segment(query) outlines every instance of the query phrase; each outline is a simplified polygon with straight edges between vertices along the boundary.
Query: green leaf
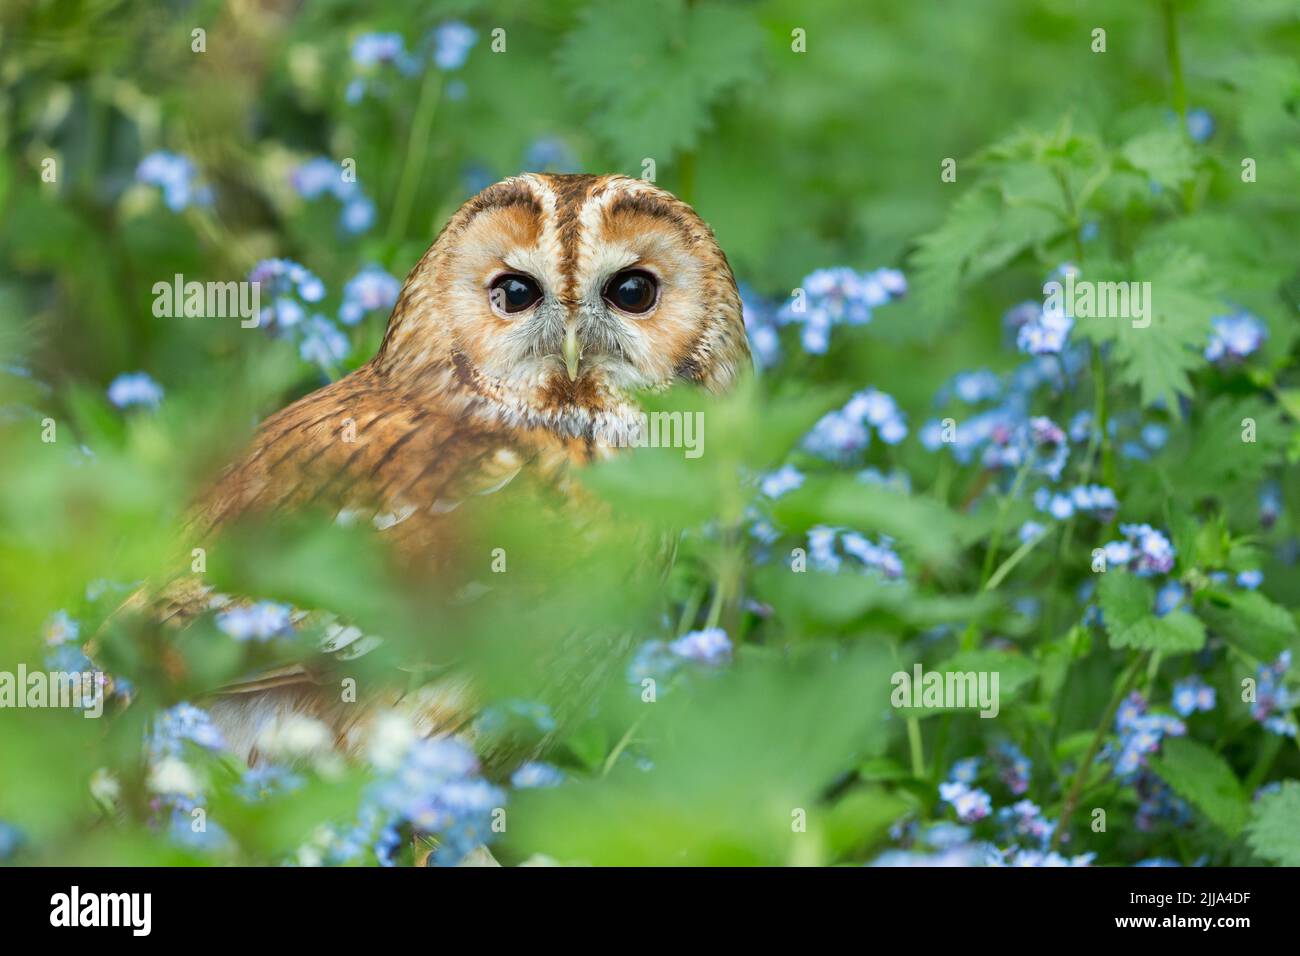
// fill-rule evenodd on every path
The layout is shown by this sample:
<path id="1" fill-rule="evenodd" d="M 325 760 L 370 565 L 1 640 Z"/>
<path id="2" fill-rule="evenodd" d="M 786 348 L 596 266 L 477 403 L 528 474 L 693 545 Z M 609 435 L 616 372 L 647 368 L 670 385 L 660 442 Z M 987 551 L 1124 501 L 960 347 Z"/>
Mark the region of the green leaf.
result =
<path id="1" fill-rule="evenodd" d="M 1256 657 L 1267 660 L 1273 660 L 1294 643 L 1300 629 L 1290 611 L 1276 604 L 1257 591 L 1215 592 L 1207 596 L 1201 611 L 1208 624 L 1229 641 Z"/>
<path id="2" fill-rule="evenodd" d="M 1099 597 L 1111 646 L 1116 648 L 1129 647 L 1171 654 L 1199 651 L 1205 642 L 1205 626 L 1199 619 L 1182 611 L 1175 611 L 1158 618 L 1153 612 L 1154 595 L 1150 586 L 1130 573 L 1117 571 L 1104 574 L 1099 590 Z"/>
<path id="3" fill-rule="evenodd" d="M 1165 188 L 1176 188 L 1195 175 L 1194 156 L 1184 136 L 1175 129 L 1161 129 L 1141 134 L 1128 142 L 1120 150 L 1120 158 L 1150 180 Z"/>
<path id="4" fill-rule="evenodd" d="M 1252 849 L 1261 857 L 1283 866 L 1300 867 L 1300 781 L 1286 780 L 1278 791 L 1263 795 L 1255 802 L 1248 829 L 1248 841 Z"/>
<path id="5" fill-rule="evenodd" d="M 1235 774 L 1222 758 L 1205 746 L 1187 738 L 1171 738 L 1163 743 L 1160 756 L 1153 761 L 1154 770 L 1175 792 L 1197 808 L 1216 825 L 1232 838 L 1240 834 L 1249 817 L 1249 805 Z"/>
<path id="6" fill-rule="evenodd" d="M 1143 405 L 1148 407 L 1162 403 L 1177 415 L 1178 397 L 1192 393 L 1188 374 L 1206 363 L 1202 352 L 1208 340 L 1211 316 L 1223 309 L 1219 296 L 1219 281 L 1205 257 L 1179 244 L 1157 242 L 1141 247 L 1134 256 L 1132 268 L 1125 276 L 1103 276 L 1102 279 L 1148 283 L 1149 297 L 1143 292 L 1146 314 L 1138 317 L 1134 301 L 1130 303 L 1129 314 L 1079 318 L 1074 329 L 1080 337 L 1114 345 L 1113 359 L 1120 365 L 1120 381 L 1138 387 Z"/>
<path id="7" fill-rule="evenodd" d="M 657 5 L 651 17 L 637 5 L 606 0 L 590 7 L 575 30 L 564 40 L 559 53 L 560 70 L 577 94 L 593 103 L 595 110 L 591 126 L 627 168 L 639 170 L 644 157 L 658 157 L 661 163 L 696 145 L 700 135 L 711 123 L 710 111 L 723 94 L 758 77 L 764 36 L 753 18 L 741 11 L 718 3 L 685 4 L 684 0 L 671 0 Z"/>

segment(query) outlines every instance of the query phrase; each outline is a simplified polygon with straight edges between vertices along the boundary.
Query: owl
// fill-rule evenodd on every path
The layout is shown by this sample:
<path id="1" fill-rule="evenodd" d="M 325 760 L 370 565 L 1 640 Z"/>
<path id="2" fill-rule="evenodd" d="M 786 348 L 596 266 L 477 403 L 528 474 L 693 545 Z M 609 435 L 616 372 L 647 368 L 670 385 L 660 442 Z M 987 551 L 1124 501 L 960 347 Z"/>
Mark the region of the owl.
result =
<path id="1" fill-rule="evenodd" d="M 491 185 L 460 207 L 406 278 L 376 355 L 358 370 L 294 403 L 262 423 L 245 454 L 222 474 L 196 510 L 196 535 L 205 540 L 236 519 L 302 509 L 369 520 L 416 567 L 431 573 L 457 559 L 457 506 L 470 496 L 490 494 L 523 474 L 565 492 L 572 470 L 635 443 L 643 420 L 634 395 L 686 381 L 713 393 L 725 392 L 750 366 L 741 301 L 729 264 L 709 228 L 689 206 L 654 184 L 621 176 L 525 174 Z M 268 723 L 290 712 L 326 721 L 345 750 L 365 709 L 334 702 L 338 691 L 322 692 L 310 662 L 263 674 L 222 690 L 209 708 L 233 750 L 255 763 L 257 738 Z M 465 688 L 452 681 L 424 701 L 422 724 L 427 732 L 457 728 L 471 709 Z M 193 578 L 173 585 L 161 598 L 161 615 L 178 626 L 222 600 Z M 336 625 L 325 650 L 338 654 L 359 643 L 359 631 Z"/>

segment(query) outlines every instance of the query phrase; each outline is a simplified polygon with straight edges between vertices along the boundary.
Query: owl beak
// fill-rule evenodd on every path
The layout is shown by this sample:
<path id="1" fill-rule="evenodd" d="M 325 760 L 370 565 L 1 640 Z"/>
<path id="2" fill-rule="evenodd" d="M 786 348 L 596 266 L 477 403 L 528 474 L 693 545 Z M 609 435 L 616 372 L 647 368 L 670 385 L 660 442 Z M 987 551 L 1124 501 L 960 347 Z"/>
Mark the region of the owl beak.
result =
<path id="1" fill-rule="evenodd" d="M 578 341 L 575 326 L 569 326 L 566 331 L 563 348 L 563 353 L 568 377 L 571 382 L 576 380 L 581 356 L 581 347 Z"/>

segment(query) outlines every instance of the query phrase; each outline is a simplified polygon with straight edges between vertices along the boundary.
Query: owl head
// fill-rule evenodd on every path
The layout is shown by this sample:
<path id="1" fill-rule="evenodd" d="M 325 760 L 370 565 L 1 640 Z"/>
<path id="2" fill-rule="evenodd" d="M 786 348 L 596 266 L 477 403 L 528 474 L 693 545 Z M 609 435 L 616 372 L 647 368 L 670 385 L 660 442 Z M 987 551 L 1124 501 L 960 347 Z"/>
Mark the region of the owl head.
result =
<path id="1" fill-rule="evenodd" d="M 739 294 L 729 266 L 710 229 L 688 205 L 650 183 L 621 176 L 526 174 L 498 182 L 463 204 L 406 279 L 373 367 L 381 374 L 437 383 L 516 424 L 555 428 L 586 437 L 632 410 L 634 392 L 688 381 L 713 392 L 724 391 L 750 363 Z"/>

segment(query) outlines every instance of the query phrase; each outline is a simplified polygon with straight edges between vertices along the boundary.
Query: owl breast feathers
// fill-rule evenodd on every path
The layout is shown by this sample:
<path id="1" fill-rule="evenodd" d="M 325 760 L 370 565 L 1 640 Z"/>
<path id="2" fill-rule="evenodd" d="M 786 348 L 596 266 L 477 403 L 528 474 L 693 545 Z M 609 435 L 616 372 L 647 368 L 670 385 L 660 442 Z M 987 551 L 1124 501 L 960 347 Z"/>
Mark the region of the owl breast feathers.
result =
<path id="1" fill-rule="evenodd" d="M 568 470 L 636 442 L 642 421 L 634 393 L 685 381 L 721 393 L 750 365 L 741 301 L 729 266 L 711 231 L 689 206 L 652 184 L 619 176 L 528 174 L 489 187 L 458 210 L 405 280 L 378 352 L 365 366 L 276 413 L 259 428 L 244 456 L 225 471 L 196 510 L 197 535 L 205 539 L 236 519 L 306 508 L 369 521 L 418 568 L 436 568 L 457 558 L 456 511 L 462 500 L 500 488 L 521 473 L 564 492 Z M 258 675 L 223 689 L 209 708 L 234 751 L 256 762 L 258 736 L 270 723 L 290 714 L 309 714 L 334 727 L 340 746 L 350 750 L 369 707 L 342 707 L 309 662 Z M 153 614 L 179 627 L 214 604 L 212 592 L 190 575 L 152 599 Z M 429 694 L 418 718 L 430 732 L 460 726 L 469 710 L 462 686 L 452 681 L 449 691 Z M 358 629 L 335 626 L 337 644 Z"/>

